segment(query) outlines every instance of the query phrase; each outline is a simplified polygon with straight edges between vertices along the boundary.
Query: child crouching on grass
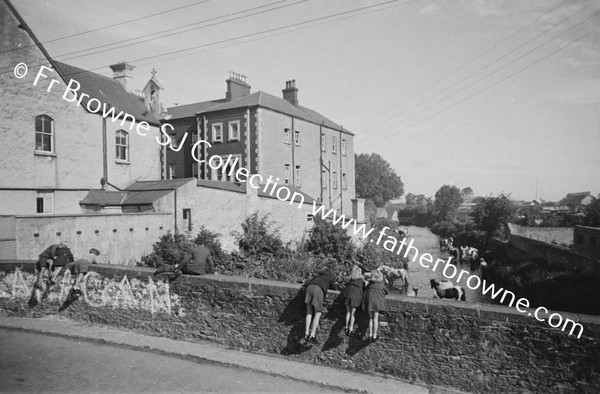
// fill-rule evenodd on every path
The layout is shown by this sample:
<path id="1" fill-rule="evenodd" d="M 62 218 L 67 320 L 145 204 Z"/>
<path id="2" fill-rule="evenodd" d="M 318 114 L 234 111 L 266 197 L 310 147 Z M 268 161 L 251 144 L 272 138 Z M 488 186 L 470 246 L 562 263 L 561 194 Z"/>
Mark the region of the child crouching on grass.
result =
<path id="1" fill-rule="evenodd" d="M 368 284 L 364 293 L 362 304 L 363 309 L 369 313 L 369 339 L 372 343 L 378 340 L 378 332 L 379 314 L 386 310 L 385 303 L 385 297 L 386 293 L 383 274 L 379 269 L 371 270 L 370 276 L 368 279 Z"/>
<path id="2" fill-rule="evenodd" d="M 364 276 L 360 267 L 355 265 L 352 269 L 350 276 L 350 280 L 342 293 L 343 302 L 346 307 L 345 332 L 347 336 L 355 334 L 354 324 L 355 322 L 355 310 L 361 305 L 361 301 L 363 297 L 363 289 L 365 285 Z"/>
<path id="3" fill-rule="evenodd" d="M 329 289 L 338 290 L 339 286 L 332 278 L 330 273 L 325 270 L 319 270 L 317 275 L 303 285 L 306 289 L 305 301 L 307 310 L 305 322 L 305 336 L 304 340 L 308 343 L 318 344 L 316 334 L 323 307 L 323 303 Z"/>

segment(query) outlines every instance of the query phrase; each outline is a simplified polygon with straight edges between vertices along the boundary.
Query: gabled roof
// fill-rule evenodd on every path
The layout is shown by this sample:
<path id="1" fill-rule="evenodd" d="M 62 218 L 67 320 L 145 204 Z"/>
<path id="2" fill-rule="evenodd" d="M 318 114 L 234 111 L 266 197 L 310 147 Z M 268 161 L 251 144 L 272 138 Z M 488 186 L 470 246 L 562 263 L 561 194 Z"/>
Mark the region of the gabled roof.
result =
<path id="1" fill-rule="evenodd" d="M 342 130 L 342 126 L 337 124 L 324 116 L 313 110 L 302 106 L 295 106 L 286 100 L 261 91 L 259 91 L 236 99 L 231 101 L 209 107 L 197 112 L 199 114 L 238 108 L 242 108 L 259 106 L 302 119 L 312 123 L 323 125 L 326 127 L 338 130 Z M 344 128 L 343 131 L 348 134 L 355 135 Z"/>
<path id="2" fill-rule="evenodd" d="M 170 116 L 169 120 L 187 118 L 191 117 L 195 118 L 197 113 L 202 112 L 210 108 L 227 101 L 224 99 L 219 99 L 217 100 L 213 100 L 183 105 L 174 106 L 167 109 L 167 116 L 171 115 Z"/>
<path id="3" fill-rule="evenodd" d="M 101 102 L 116 108 L 117 112 L 123 111 L 135 117 L 136 121 L 145 121 L 154 126 L 160 126 L 160 123 L 152 113 L 146 109 L 143 100 L 134 94 L 126 91 L 124 87 L 117 81 L 111 78 L 57 61 L 53 61 L 54 66 L 62 78 L 67 82 L 72 78 L 81 84 L 80 91 L 87 94 L 92 98 L 96 98 Z M 82 100 L 83 107 L 87 104 L 88 98 Z M 100 110 L 99 114 L 103 113 Z"/>
<path id="4" fill-rule="evenodd" d="M 166 190 L 173 190 L 178 188 L 192 181 L 196 181 L 196 178 L 181 178 L 183 179 L 162 180 L 158 180 L 138 181 L 126 188 L 125 191 L 133 191 Z"/>

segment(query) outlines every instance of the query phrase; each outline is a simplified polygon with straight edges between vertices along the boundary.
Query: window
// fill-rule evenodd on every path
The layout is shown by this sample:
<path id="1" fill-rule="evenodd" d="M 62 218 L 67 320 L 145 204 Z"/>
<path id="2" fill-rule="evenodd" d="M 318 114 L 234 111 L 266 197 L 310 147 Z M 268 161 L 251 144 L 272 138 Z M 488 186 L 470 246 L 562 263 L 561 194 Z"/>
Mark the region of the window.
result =
<path id="1" fill-rule="evenodd" d="M 54 191 L 38 191 L 36 195 L 36 213 L 42 213 L 46 214 L 53 213 L 54 203 Z"/>
<path id="2" fill-rule="evenodd" d="M 129 156 L 128 154 L 129 150 L 128 137 L 128 133 L 123 130 L 118 130 L 116 133 L 116 160 L 121 161 L 129 161 Z"/>
<path id="3" fill-rule="evenodd" d="M 222 127 L 222 123 L 214 123 L 216 124 L 212 124 L 212 142 L 223 142 Z"/>
<path id="4" fill-rule="evenodd" d="M 290 144 L 291 141 L 290 136 L 290 130 L 289 128 L 285 128 L 284 131 L 284 142 L 288 144 Z"/>
<path id="5" fill-rule="evenodd" d="M 334 172 L 332 174 L 332 180 L 333 186 L 331 186 L 335 189 L 337 189 L 337 174 L 338 173 Z"/>
<path id="6" fill-rule="evenodd" d="M 321 134 L 321 150 L 324 152 L 326 152 L 326 138 L 325 134 Z"/>
<path id="7" fill-rule="evenodd" d="M 292 167 L 288 164 L 286 164 L 285 167 L 285 173 L 284 180 L 284 184 L 290 184 L 291 168 Z"/>
<path id="8" fill-rule="evenodd" d="M 183 228 L 187 231 L 192 231 L 192 230 L 191 209 L 187 208 L 184 208 L 183 211 Z"/>
<path id="9" fill-rule="evenodd" d="M 294 137 L 295 145 L 300 146 L 301 144 L 301 140 L 300 131 L 297 131 L 297 129 L 294 133 Z"/>
<path id="10" fill-rule="evenodd" d="M 177 137 L 176 133 L 172 133 L 171 135 L 170 133 L 170 148 L 175 151 L 177 150 Z"/>
<path id="11" fill-rule="evenodd" d="M 241 156 L 240 154 L 232 154 L 230 155 L 226 155 L 220 156 L 222 163 L 218 168 L 211 168 L 211 180 L 223 181 L 228 182 L 237 182 L 235 175 L 236 171 L 240 168 Z M 213 166 L 221 162 L 214 159 Z"/>
<path id="12" fill-rule="evenodd" d="M 346 156 L 346 140 L 344 139 L 342 139 L 341 146 L 341 151 L 342 155 Z"/>
<path id="13" fill-rule="evenodd" d="M 239 141 L 240 139 L 240 122 L 239 120 L 237 121 L 233 121 L 229 122 L 229 131 L 228 140 L 231 141 L 235 140 Z"/>
<path id="14" fill-rule="evenodd" d="M 169 163 L 169 175 L 168 179 L 176 179 L 176 165 L 175 163 L 171 163 L 170 165 Z"/>
<path id="15" fill-rule="evenodd" d="M 53 119 L 46 115 L 40 115 L 35 117 L 35 150 L 38 151 L 49 152 L 53 152 Z"/>
<path id="16" fill-rule="evenodd" d="M 322 188 L 327 189 L 328 187 L 328 182 L 327 173 L 324 169 L 322 172 Z"/>
<path id="17" fill-rule="evenodd" d="M 343 173 L 342 176 L 342 187 L 343 189 L 347 189 L 347 177 L 346 173 Z"/>
<path id="18" fill-rule="evenodd" d="M 192 175 L 194 178 L 198 178 L 198 169 L 199 163 L 195 161 L 193 161 L 192 166 Z"/>
<path id="19" fill-rule="evenodd" d="M 336 136 L 332 136 L 332 151 L 333 153 L 337 153 L 337 138 Z"/>
<path id="20" fill-rule="evenodd" d="M 295 169 L 295 181 L 297 187 L 301 186 L 301 168 L 298 164 Z"/>

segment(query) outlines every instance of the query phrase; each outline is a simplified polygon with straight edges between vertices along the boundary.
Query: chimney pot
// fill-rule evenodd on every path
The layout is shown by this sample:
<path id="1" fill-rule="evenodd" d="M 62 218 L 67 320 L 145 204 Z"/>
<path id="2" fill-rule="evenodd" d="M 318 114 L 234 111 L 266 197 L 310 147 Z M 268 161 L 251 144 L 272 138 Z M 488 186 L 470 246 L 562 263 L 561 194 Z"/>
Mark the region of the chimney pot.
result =
<path id="1" fill-rule="evenodd" d="M 125 90 L 132 91 L 127 86 L 128 80 L 132 79 L 132 71 L 136 67 L 123 61 L 120 62 L 109 66 L 113 72 L 113 79 L 117 81 L 122 85 Z"/>
<path id="2" fill-rule="evenodd" d="M 248 78 L 244 75 L 230 71 L 229 77 L 226 81 L 227 85 L 226 97 L 226 101 L 231 101 L 236 99 L 242 97 L 249 95 L 251 90 L 251 86 L 246 82 Z"/>
<path id="3" fill-rule="evenodd" d="M 283 94 L 283 98 L 295 106 L 298 106 L 298 90 L 295 86 L 295 80 L 288 80 L 287 82 L 286 80 L 286 85 L 285 89 L 282 90 Z"/>

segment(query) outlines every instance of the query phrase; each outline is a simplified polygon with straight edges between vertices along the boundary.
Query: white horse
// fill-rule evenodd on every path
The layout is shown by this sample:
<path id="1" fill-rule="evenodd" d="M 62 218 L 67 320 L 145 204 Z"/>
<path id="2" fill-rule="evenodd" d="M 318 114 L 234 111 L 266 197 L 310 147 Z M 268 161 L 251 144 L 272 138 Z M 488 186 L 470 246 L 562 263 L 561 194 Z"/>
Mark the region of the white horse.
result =
<path id="1" fill-rule="evenodd" d="M 408 289 L 408 273 L 406 269 L 402 268 L 395 268 L 388 266 L 384 265 L 380 265 L 378 268 L 384 275 L 390 284 L 396 279 L 402 279 L 403 287 L 403 291 L 406 293 Z"/>
<path id="2" fill-rule="evenodd" d="M 465 290 L 460 286 L 452 286 L 454 287 L 444 289 L 441 285 L 441 283 L 434 279 L 430 279 L 431 289 L 435 289 L 436 295 L 440 298 L 449 298 L 457 300 L 466 301 Z"/>

